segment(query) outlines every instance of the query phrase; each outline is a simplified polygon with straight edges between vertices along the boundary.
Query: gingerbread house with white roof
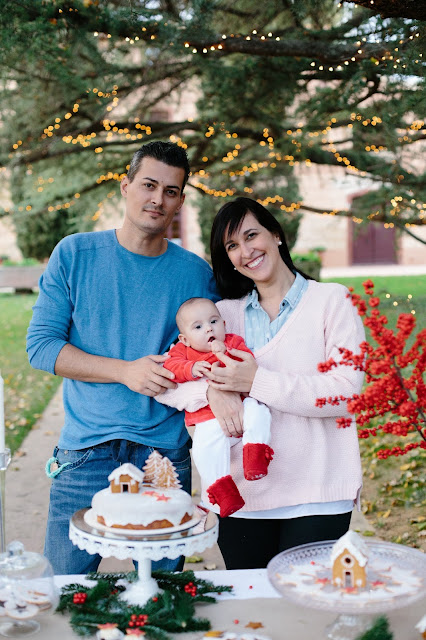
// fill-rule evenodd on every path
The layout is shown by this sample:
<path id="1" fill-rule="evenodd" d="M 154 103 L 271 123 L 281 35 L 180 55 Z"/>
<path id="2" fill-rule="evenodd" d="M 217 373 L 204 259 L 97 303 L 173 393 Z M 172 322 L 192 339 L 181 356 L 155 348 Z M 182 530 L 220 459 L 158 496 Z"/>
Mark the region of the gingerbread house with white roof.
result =
<path id="1" fill-rule="evenodd" d="M 144 473 L 134 465 L 130 463 L 125 463 L 113 471 L 111 473 L 108 477 L 110 484 L 111 493 L 139 493 L 140 484 L 143 482 L 144 477 Z"/>
<path id="2" fill-rule="evenodd" d="M 423 640 L 426 640 L 426 613 L 417 624 L 415 628 L 419 631 Z"/>
<path id="3" fill-rule="evenodd" d="M 331 552 L 332 574 L 332 581 L 335 586 L 343 588 L 361 588 L 366 586 L 366 568 L 368 560 L 368 548 L 366 544 L 356 532 L 349 530 L 346 534 L 336 541 Z"/>

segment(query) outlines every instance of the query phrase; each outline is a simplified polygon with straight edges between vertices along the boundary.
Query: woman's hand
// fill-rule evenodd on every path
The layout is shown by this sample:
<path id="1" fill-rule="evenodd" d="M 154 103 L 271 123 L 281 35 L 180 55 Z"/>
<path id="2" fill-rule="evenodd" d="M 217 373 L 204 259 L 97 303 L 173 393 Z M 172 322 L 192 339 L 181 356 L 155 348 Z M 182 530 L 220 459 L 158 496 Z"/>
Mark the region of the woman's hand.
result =
<path id="1" fill-rule="evenodd" d="M 205 374 L 209 381 L 209 386 L 226 391 L 250 392 L 256 372 L 258 368 L 254 357 L 249 353 L 236 349 L 232 349 L 228 352 L 241 360 L 241 362 L 229 357 L 228 355 L 217 353 L 216 356 L 226 367 L 222 367 L 218 362 L 213 364 L 210 371 Z"/>
<path id="2" fill-rule="evenodd" d="M 211 410 L 218 421 L 225 435 L 229 436 L 240 437 L 243 433 L 243 406 L 240 394 L 238 393 L 220 390 L 209 387 L 207 390 L 207 399 Z"/>

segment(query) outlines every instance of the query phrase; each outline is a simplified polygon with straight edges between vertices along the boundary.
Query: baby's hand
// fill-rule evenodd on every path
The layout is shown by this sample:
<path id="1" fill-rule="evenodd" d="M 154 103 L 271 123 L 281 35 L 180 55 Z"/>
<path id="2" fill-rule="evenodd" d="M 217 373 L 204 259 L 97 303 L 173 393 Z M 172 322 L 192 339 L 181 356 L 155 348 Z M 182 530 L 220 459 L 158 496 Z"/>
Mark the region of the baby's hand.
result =
<path id="1" fill-rule="evenodd" d="M 206 374 L 205 373 L 211 369 L 211 364 L 205 361 L 197 361 L 192 367 L 192 376 L 195 377 L 201 377 Z"/>
<path id="2" fill-rule="evenodd" d="M 212 353 L 226 353 L 226 347 L 224 342 L 216 339 L 210 343 Z"/>

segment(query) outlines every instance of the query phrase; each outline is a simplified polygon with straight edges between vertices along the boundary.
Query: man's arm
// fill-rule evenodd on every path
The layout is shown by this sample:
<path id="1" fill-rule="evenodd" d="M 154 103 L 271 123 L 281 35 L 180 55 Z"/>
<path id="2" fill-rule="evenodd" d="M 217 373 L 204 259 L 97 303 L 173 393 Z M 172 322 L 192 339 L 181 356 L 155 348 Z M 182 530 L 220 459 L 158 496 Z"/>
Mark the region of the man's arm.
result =
<path id="1" fill-rule="evenodd" d="M 152 397 L 169 389 L 175 388 L 176 384 L 172 381 L 174 377 L 173 373 L 162 367 L 162 363 L 166 360 L 167 356 L 159 355 L 151 355 L 132 361 L 128 361 L 89 354 L 77 348 L 70 344 L 66 344 L 60 351 L 55 363 L 55 374 L 60 376 L 85 382 L 104 383 L 119 383 L 123 384 L 133 391 Z"/>
<path id="2" fill-rule="evenodd" d="M 69 342 L 69 334 L 73 310 L 72 298 L 70 291 L 64 253 L 72 254 L 72 248 L 67 240 L 63 240 L 54 250 L 39 284 L 39 296 L 33 309 L 33 315 L 27 334 L 27 350 L 31 366 L 63 377 L 86 382 L 121 383 L 136 392 L 151 396 L 174 387 L 173 374 L 162 369 L 161 363 L 165 360 L 165 356 L 148 356 L 132 361 L 128 361 L 91 354 L 76 347 Z"/>

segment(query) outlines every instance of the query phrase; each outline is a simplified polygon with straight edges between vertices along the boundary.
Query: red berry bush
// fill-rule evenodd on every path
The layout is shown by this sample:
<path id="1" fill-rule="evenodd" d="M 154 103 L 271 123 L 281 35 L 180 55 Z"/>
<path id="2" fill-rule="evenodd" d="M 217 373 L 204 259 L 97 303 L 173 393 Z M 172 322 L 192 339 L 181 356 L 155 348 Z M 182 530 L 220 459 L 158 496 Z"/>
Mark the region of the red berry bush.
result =
<path id="1" fill-rule="evenodd" d="M 332 359 L 318 365 L 318 371 L 326 372 L 339 365 L 352 367 L 365 372 L 365 385 L 362 393 L 350 397 L 317 398 L 317 406 L 346 402 L 349 413 L 356 416 L 359 439 L 382 434 L 392 434 L 396 440 L 395 445 L 390 448 L 382 448 L 377 453 L 378 458 L 385 459 L 391 456 L 401 456 L 416 448 L 426 449 L 426 386 L 424 378 L 426 367 L 426 329 L 422 329 L 415 335 L 416 320 L 413 314 L 401 313 L 398 318 L 395 331 L 388 327 L 388 318 L 380 310 L 380 298 L 374 295 L 374 284 L 370 279 L 363 283 L 366 297 L 355 294 L 351 288 L 348 294 L 369 332 L 370 340 L 361 343 L 358 355 L 345 348 L 340 349 L 341 359 L 337 362 Z M 336 421 L 338 428 L 345 428 L 351 424 L 351 418 L 339 417 Z M 403 438 L 415 431 L 419 437 L 405 444 Z"/>

